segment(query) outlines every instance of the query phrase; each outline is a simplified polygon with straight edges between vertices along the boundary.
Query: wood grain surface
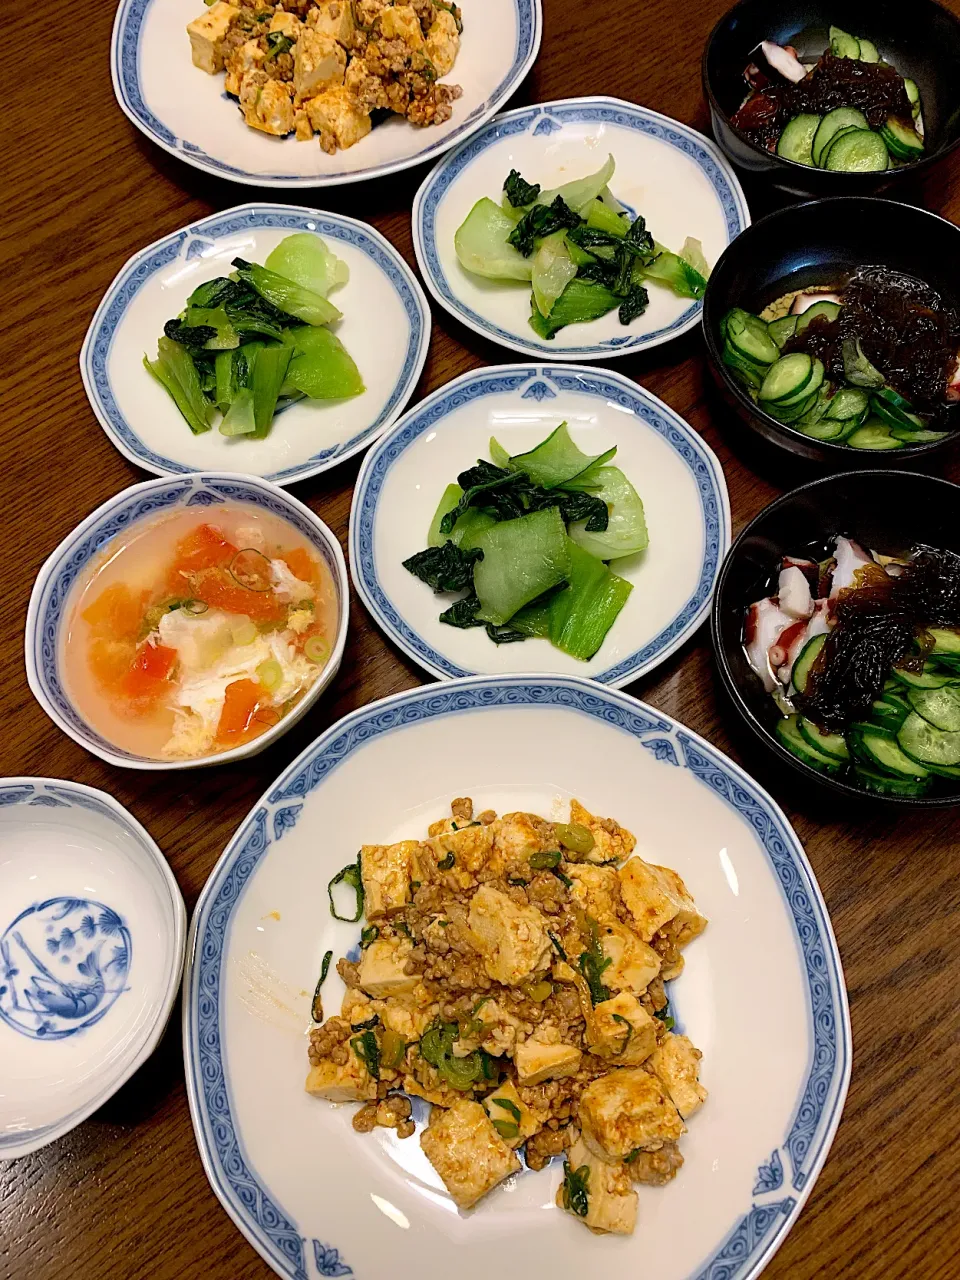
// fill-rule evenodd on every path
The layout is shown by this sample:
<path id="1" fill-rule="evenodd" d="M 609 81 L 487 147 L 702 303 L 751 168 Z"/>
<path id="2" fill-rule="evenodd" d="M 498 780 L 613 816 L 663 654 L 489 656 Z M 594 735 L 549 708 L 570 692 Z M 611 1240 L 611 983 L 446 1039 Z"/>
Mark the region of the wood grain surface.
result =
<path id="1" fill-rule="evenodd" d="M 91 314 L 120 265 L 145 244 L 213 211 L 257 196 L 178 163 L 135 132 L 113 100 L 108 59 L 113 7 L 107 3 L 59 7 L 56 54 L 74 89 L 49 93 L 22 56 L 24 28 L 12 22 L 4 45 L 2 262 L 6 263 L 2 322 L 2 506 L 5 550 L 0 560 L 1 772 L 70 778 L 110 791 L 146 825 L 168 856 L 190 910 L 234 828 L 270 780 L 318 733 L 356 706 L 420 683 L 422 674 L 387 643 L 354 599 L 348 650 L 339 679 L 302 725 L 248 764 L 176 775 L 113 770 L 78 747 L 45 717 L 27 690 L 21 638 L 29 592 L 41 561 L 90 509 L 144 477 L 114 449 L 96 422 L 81 385 L 76 357 Z M 814 803 L 759 756 L 718 694 L 706 626 L 691 642 L 630 691 L 681 720 L 746 765 L 785 807 L 808 851 L 833 918 L 848 981 L 855 1045 L 853 1083 L 836 1142 L 808 1205 L 767 1272 L 770 1280 L 960 1278 L 960 1131 L 960 1001 L 960 885 L 954 860 L 960 852 L 956 811 L 901 814 L 865 805 Z M 193 1137 L 184 1089 L 178 1010 L 157 1053 L 105 1107 L 66 1137 L 29 1157 L 0 1166 L 0 1276 L 24 1280 L 195 1280 L 263 1280 L 272 1274 L 235 1228 L 207 1185 Z M 705 131 L 709 127 L 700 84 L 700 52 L 725 0 L 680 5 L 674 0 L 544 0 L 545 30 L 539 61 L 511 105 L 599 92 L 639 102 Z M 708 391 L 701 334 L 696 331 L 651 353 L 615 363 L 687 419 L 720 456 L 729 485 L 735 533 L 769 501 L 807 478 L 799 463 L 749 453 Z M 423 170 L 316 194 L 316 205 L 372 221 L 413 264 L 409 209 Z M 418 396 L 475 367 L 512 359 L 435 309 L 432 345 Z M 359 459 L 294 489 L 346 542 L 349 507 Z M 954 155 L 914 188 L 898 187 L 898 197 L 960 220 L 960 157 Z M 773 207 L 775 197 L 747 186 L 754 218 Z M 483 0 L 463 0 L 469 21 L 483 21 Z M 960 479 L 957 463 L 937 461 L 938 473 Z M 763 1018 L 746 989 L 743 1016 Z"/>

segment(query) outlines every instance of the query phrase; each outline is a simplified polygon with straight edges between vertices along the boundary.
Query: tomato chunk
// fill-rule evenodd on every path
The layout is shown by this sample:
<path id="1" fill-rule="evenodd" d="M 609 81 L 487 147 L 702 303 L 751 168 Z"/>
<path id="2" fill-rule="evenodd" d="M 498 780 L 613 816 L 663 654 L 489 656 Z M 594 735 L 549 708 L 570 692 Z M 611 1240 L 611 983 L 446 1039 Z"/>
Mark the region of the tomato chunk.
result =
<path id="1" fill-rule="evenodd" d="M 248 741 L 276 722 L 277 714 L 269 705 L 270 696 L 259 682 L 245 678 L 233 682 L 226 688 L 224 702 L 217 730 L 217 740 L 228 748 Z"/>
<path id="2" fill-rule="evenodd" d="M 287 606 L 271 591 L 256 591 L 242 585 L 224 568 L 209 568 L 190 574 L 188 578 L 190 593 L 205 602 L 211 608 L 244 615 L 256 622 L 278 621 L 286 615 Z"/>
<path id="3" fill-rule="evenodd" d="M 170 589 L 175 594 L 182 594 L 186 576 L 194 572 L 225 565 L 230 562 L 237 551 L 236 546 L 227 540 L 217 528 L 207 523 L 197 527 L 178 542 L 175 557 L 168 578 Z"/>
<path id="4" fill-rule="evenodd" d="M 81 616 L 87 622 L 95 636 L 119 641 L 134 638 L 138 635 L 143 615 L 147 592 L 134 592 L 126 583 L 113 583 L 102 591 L 84 610 Z"/>
<path id="5" fill-rule="evenodd" d="M 300 547 L 283 553 L 278 558 L 282 560 L 298 580 L 314 585 L 318 578 L 317 564 L 313 556 L 304 548 Z"/>
<path id="6" fill-rule="evenodd" d="M 163 693 L 177 661 L 177 650 L 166 646 L 143 643 L 137 650 L 132 664 L 121 682 L 121 691 L 130 699 L 140 701 L 153 701 Z"/>

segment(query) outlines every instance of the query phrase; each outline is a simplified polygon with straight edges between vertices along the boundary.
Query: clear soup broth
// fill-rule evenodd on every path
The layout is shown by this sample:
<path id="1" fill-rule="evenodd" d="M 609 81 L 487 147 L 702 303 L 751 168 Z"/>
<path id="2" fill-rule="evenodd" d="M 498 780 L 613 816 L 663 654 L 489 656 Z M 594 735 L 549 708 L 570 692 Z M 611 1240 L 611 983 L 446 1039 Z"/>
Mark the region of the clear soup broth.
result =
<path id="1" fill-rule="evenodd" d="M 306 694 L 328 662 L 338 629 L 334 580 L 318 553 L 288 522 L 247 504 L 229 502 L 215 511 L 185 509 L 138 524 L 114 539 L 74 587 L 62 644 L 61 664 L 66 692 L 91 727 L 114 746 L 156 760 L 198 759 L 247 743 L 278 723 Z"/>

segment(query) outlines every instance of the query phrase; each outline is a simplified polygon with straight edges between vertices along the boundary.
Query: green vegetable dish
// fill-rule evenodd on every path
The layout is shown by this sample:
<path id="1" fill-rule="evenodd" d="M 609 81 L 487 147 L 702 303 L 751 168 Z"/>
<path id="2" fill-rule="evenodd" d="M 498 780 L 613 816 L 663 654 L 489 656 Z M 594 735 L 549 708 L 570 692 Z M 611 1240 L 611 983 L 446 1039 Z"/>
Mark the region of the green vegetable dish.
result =
<path id="1" fill-rule="evenodd" d="M 751 91 L 732 118 L 732 124 L 758 145 L 794 163 L 837 172 L 877 172 L 916 161 L 924 156 L 924 128 L 919 87 L 883 58 L 875 43 L 864 37 L 856 37 L 833 25 L 829 31 L 829 47 L 817 60 L 803 60 L 795 47 L 764 40 L 753 52 L 743 76 Z M 801 34 L 793 38 L 801 45 L 808 43 Z"/>
<path id="2" fill-rule="evenodd" d="M 439 614 L 441 622 L 457 628 L 483 627 L 494 644 L 506 644 L 542 637 L 567 654 L 586 661 L 598 651 L 633 589 L 632 584 L 614 572 L 609 563 L 641 554 L 649 544 L 642 501 L 625 474 L 611 463 L 616 446 L 594 456 L 583 453 L 571 438 L 564 422 L 533 449 L 512 456 L 494 439 L 490 440 L 491 461 L 480 459 L 445 489 L 427 535 L 428 547 L 405 560 L 403 566 L 438 593 L 462 593 Z"/>
<path id="3" fill-rule="evenodd" d="M 779 744 L 811 769 L 886 796 L 919 797 L 935 789 L 956 788 L 960 779 L 960 555 L 923 546 L 900 558 L 870 553 L 849 538 L 837 537 L 823 559 L 784 557 L 771 595 L 749 606 L 744 623 L 744 648 L 748 661 L 781 712 L 774 731 Z"/>
<path id="4" fill-rule="evenodd" d="M 609 191 L 616 165 L 611 155 L 599 172 L 547 191 L 525 180 L 515 169 L 506 176 L 500 203 L 486 196 L 477 202 L 455 234 L 455 251 L 464 270 L 484 278 L 532 285 L 530 325 L 540 338 L 548 340 L 569 324 L 590 322 L 616 310 L 622 325 L 630 325 L 649 305 L 648 282 L 664 286 L 683 298 L 702 299 L 709 270 L 699 242 L 689 237 L 678 254 L 655 241 L 642 216 L 632 217 Z"/>
<path id="5" fill-rule="evenodd" d="M 842 284 L 787 293 L 758 315 L 735 306 L 721 321 L 722 362 L 763 412 L 814 440 L 861 449 L 885 451 L 942 441 L 953 424 L 951 416 L 960 394 L 960 314 L 924 282 L 881 266 L 862 266 Z"/>
<path id="6" fill-rule="evenodd" d="M 219 417 L 219 432 L 228 437 L 262 439 L 268 435 L 276 414 L 304 397 L 319 401 L 358 396 L 366 389 L 355 362 L 330 327 L 343 315 L 327 295 L 348 281 L 348 266 L 331 252 L 320 237 L 304 231 L 284 238 L 261 265 L 234 258 L 234 273 L 202 283 L 188 296 L 184 310 L 165 324 L 155 360 L 144 355 L 144 366 L 170 395 L 193 434 L 210 431 Z"/>

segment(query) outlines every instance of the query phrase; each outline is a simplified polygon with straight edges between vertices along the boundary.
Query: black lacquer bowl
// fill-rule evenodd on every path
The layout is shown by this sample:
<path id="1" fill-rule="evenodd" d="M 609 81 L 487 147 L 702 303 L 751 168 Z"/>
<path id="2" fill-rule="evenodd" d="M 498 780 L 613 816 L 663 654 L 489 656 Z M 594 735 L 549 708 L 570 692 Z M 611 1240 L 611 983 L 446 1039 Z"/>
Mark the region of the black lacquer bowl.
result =
<path id="1" fill-rule="evenodd" d="M 711 371 L 723 398 L 752 432 L 788 452 L 833 468 L 901 466 L 954 446 L 960 437 L 960 406 L 952 412 L 957 426 L 945 439 L 881 452 L 811 438 L 795 427 L 779 422 L 759 407 L 721 359 L 723 343 L 719 325 L 730 308 L 736 306 L 756 314 L 789 291 L 833 283 L 863 265 L 878 264 L 907 273 L 935 288 L 946 302 L 960 310 L 960 227 L 925 210 L 880 198 L 848 197 L 813 201 L 776 212 L 751 225 L 726 248 L 709 278 L 703 305 L 703 327 Z"/>
<path id="2" fill-rule="evenodd" d="M 748 605 L 768 594 L 770 580 L 784 554 L 800 555 L 842 533 L 853 537 L 871 550 L 899 556 L 922 544 L 960 553 L 960 487 L 947 481 L 910 472 L 862 471 L 835 475 L 798 488 L 765 508 L 738 536 L 721 567 L 711 614 L 711 639 L 723 686 L 743 720 L 786 773 L 800 776 L 812 786 L 867 801 L 905 806 L 948 806 L 960 804 L 960 783 L 942 777 L 933 791 L 923 796 L 877 796 L 844 778 L 816 772 L 780 745 L 773 732 L 780 714 L 749 665 L 742 644 L 744 615 Z"/>
<path id="3" fill-rule="evenodd" d="M 763 175 L 793 193 L 808 196 L 874 193 L 938 163 L 960 140 L 960 20 L 932 0 L 823 0 L 817 4 L 806 0 L 742 0 L 721 19 L 708 40 L 703 57 L 702 74 L 715 137 L 735 165 L 748 172 Z M 762 148 L 730 123 L 749 90 L 742 75 L 754 49 L 765 39 L 782 45 L 793 44 L 803 62 L 817 59 L 829 45 L 828 30 L 831 25 L 871 40 L 900 73 L 914 80 L 919 88 L 925 129 L 926 152 L 919 161 L 877 173 L 828 172 L 790 161 Z"/>

